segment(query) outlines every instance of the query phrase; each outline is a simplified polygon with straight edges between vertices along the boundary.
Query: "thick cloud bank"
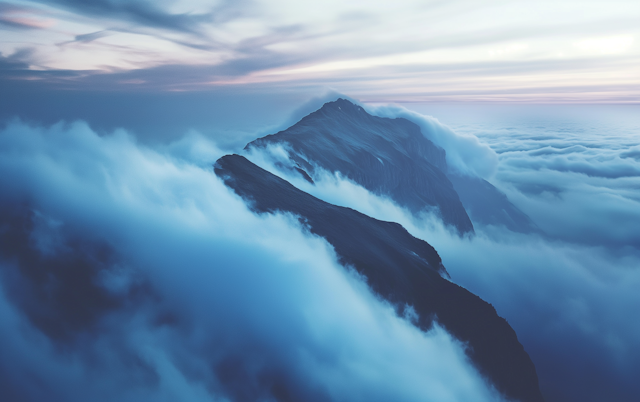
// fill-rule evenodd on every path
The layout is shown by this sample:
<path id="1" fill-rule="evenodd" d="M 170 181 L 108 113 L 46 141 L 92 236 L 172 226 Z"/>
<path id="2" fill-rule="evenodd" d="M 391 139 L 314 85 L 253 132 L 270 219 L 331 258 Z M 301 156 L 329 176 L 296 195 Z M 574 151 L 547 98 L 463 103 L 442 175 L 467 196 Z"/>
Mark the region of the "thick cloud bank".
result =
<path id="1" fill-rule="evenodd" d="M 306 401 L 325 400 L 374 401 L 486 401 L 499 399 L 468 362 L 462 346 L 437 326 L 426 335 L 395 314 L 393 308 L 373 296 L 359 277 L 338 264 L 334 252 L 324 240 L 311 235 L 292 217 L 284 215 L 255 215 L 215 177 L 205 160 L 214 161 L 220 151 L 200 137 L 192 136 L 158 150 L 142 147 L 123 131 L 100 137 L 83 124 L 57 125 L 45 130 L 14 122 L 0 133 L 0 389 L 12 401 L 172 401 Z"/>
<path id="2" fill-rule="evenodd" d="M 418 113 L 396 105 L 382 105 L 380 106 L 366 106 L 367 111 L 371 114 L 381 117 L 396 118 L 404 118 L 413 122 L 419 126 L 423 135 L 446 151 L 446 158 L 449 168 L 460 174 L 474 177 L 489 178 L 494 174 L 498 161 L 496 154 L 489 146 L 479 141 L 476 136 L 459 134 L 440 122 L 436 118 Z"/>
<path id="3" fill-rule="evenodd" d="M 637 374 L 640 370 L 640 326 L 637 316 L 640 305 L 640 161 L 637 157 L 640 121 L 597 121 L 580 112 L 577 118 L 543 120 L 544 114 L 538 112 L 531 120 L 493 122 L 465 135 L 478 135 L 496 151 L 499 161 L 493 181 L 544 230 L 545 234 L 528 234 L 514 233 L 499 227 L 475 225 L 476 235 L 471 238 L 461 238 L 449 232 L 432 216 L 426 215 L 418 220 L 388 199 L 379 197 L 341 176 L 319 171 L 312 184 L 288 170 L 278 169 L 285 148 L 274 148 L 268 153 L 250 155 L 253 161 L 286 178 L 305 191 L 334 204 L 350 207 L 379 219 L 399 222 L 414 235 L 427 241 L 436 248 L 453 280 L 492 303 L 514 328 L 520 340 L 536 365 L 542 392 L 548 402 L 573 401 L 637 401 L 640 396 Z"/>

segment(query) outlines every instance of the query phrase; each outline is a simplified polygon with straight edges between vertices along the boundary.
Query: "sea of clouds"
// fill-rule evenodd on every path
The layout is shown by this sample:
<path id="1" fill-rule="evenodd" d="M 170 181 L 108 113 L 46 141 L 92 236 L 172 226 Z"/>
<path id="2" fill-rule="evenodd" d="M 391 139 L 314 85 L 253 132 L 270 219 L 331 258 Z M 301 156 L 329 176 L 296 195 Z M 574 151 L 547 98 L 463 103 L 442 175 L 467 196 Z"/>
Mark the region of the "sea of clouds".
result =
<path id="1" fill-rule="evenodd" d="M 331 247 L 285 214 L 257 216 L 216 178 L 210 165 L 224 153 L 211 141 L 194 132 L 165 145 L 145 146 L 124 130 L 98 135 L 84 123 L 34 126 L 15 121 L 0 130 L 0 387 L 14 400 L 271 400 L 409 400 L 466 401 L 499 399 L 466 360 L 463 346 L 438 327 L 424 335 L 373 295 L 359 277 L 339 264 Z M 430 214 L 414 217 L 383 196 L 371 193 L 335 173 L 317 171 L 315 186 L 278 168 L 274 160 L 286 160 L 286 147 L 248 155 L 250 159 L 321 199 L 358 210 L 376 218 L 398 222 L 437 249 L 452 279 L 488 301 L 509 321 L 534 362 L 546 401 L 636 401 L 640 392 L 635 373 L 640 372 L 640 292 L 640 122 L 605 109 L 612 120 L 592 109 L 521 117 L 512 112 L 498 119 L 445 126 L 436 119 L 396 107 L 368 106 L 370 112 L 389 117 L 402 116 L 417 122 L 427 137 L 447 151 L 447 163 L 458 172 L 487 178 L 536 222 L 542 233 L 517 234 L 500 227 L 475 225 L 477 235 L 461 239 Z M 311 102 L 297 111 L 300 116 L 318 108 Z"/>

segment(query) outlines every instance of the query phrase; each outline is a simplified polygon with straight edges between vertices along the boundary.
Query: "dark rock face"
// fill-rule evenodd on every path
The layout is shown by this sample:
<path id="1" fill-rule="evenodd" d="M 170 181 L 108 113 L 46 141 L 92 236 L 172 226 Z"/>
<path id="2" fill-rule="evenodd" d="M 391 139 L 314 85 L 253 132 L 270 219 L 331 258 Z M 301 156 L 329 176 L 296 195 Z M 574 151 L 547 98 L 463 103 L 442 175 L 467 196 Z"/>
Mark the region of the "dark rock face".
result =
<path id="1" fill-rule="evenodd" d="M 446 272 L 436 251 L 427 243 L 412 236 L 397 223 L 379 221 L 351 209 L 331 205 L 297 189 L 289 183 L 260 168 L 239 155 L 228 155 L 217 161 L 214 172 L 238 194 L 247 200 L 257 213 L 288 211 L 299 216 L 312 232 L 327 239 L 334 247 L 342 263 L 350 265 L 367 278 L 369 286 L 378 294 L 398 307 L 398 313 L 402 313 L 406 305 L 413 306 L 419 317 L 417 324 L 423 330 L 429 329 L 435 319 L 454 336 L 469 346 L 467 353 L 482 373 L 507 397 L 526 402 L 543 401 L 534 365 L 507 321 L 498 316 L 493 307 L 465 289 L 443 278 Z"/>
<path id="2" fill-rule="evenodd" d="M 502 192 L 484 179 L 458 175 L 450 173 L 448 176 L 460 198 L 463 205 L 473 222 L 485 225 L 501 225 L 512 231 L 524 233 L 539 232 L 540 230 L 528 216 L 512 204 Z"/>
<path id="3" fill-rule="evenodd" d="M 390 196 L 394 201 L 415 213 L 431 208 L 437 208 L 445 224 L 452 225 L 461 233 L 473 232 L 473 226 L 452 184 L 445 174 L 447 170 L 444 150 L 438 147 L 422 135 L 417 125 L 403 118 L 389 119 L 370 115 L 360 107 L 344 99 L 339 99 L 325 104 L 321 109 L 310 114 L 288 129 L 253 141 L 247 147 L 264 147 L 270 144 L 287 143 L 291 151 L 291 157 L 297 166 L 313 176 L 314 164 L 330 172 L 339 172 L 374 193 Z"/>

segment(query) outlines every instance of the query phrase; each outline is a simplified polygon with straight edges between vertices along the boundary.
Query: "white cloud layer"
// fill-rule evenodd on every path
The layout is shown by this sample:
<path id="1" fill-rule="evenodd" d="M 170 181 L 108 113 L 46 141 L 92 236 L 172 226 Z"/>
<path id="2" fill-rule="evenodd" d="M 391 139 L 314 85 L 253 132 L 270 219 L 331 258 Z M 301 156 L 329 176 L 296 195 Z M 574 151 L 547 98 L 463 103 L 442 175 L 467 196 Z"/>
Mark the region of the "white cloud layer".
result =
<path id="1" fill-rule="evenodd" d="M 0 178 L 3 230 L 13 230 L 14 247 L 4 248 L 0 268 L 0 380 L 9 395 L 28 400 L 154 400 L 272 400 L 275 395 L 301 400 L 412 401 L 486 401 L 499 399 L 468 362 L 463 347 L 438 326 L 425 335 L 408 321 L 395 315 L 393 308 L 373 296 L 358 276 L 337 264 L 335 253 L 323 239 L 312 236 L 288 215 L 254 215 L 237 196 L 228 190 L 204 162 L 219 155 L 216 147 L 195 134 L 158 151 L 138 145 L 124 130 L 100 137 L 82 123 L 41 128 L 14 123 L 0 132 Z M 69 264 L 80 264 L 79 273 L 92 272 L 86 289 L 74 289 L 56 299 L 58 282 L 49 282 L 37 273 L 59 260 L 68 262 L 46 274 L 62 281 Z M 107 304 L 79 323 L 70 319 L 85 307 L 66 303 L 66 298 L 85 290 L 88 304 L 97 293 L 116 304 Z M 59 313 L 53 326 L 74 329 L 56 337 L 40 318 Z M 50 303 L 45 306 L 29 296 L 38 295 Z M 44 282 L 50 289 L 39 294 Z"/>

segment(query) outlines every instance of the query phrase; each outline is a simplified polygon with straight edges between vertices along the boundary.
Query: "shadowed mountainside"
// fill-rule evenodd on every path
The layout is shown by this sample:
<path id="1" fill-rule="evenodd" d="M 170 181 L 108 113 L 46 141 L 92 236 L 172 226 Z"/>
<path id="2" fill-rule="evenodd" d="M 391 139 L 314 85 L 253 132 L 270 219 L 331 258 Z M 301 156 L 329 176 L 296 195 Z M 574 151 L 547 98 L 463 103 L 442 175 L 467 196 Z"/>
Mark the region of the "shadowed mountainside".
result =
<path id="1" fill-rule="evenodd" d="M 446 170 L 445 152 L 423 136 L 417 125 L 403 118 L 390 119 L 370 115 L 363 108 L 343 99 L 327 103 L 320 109 L 308 115 L 288 129 L 253 141 L 246 147 L 265 147 L 270 144 L 286 143 L 292 160 L 297 164 L 297 170 L 302 174 L 313 176 L 315 165 L 330 172 L 338 172 L 372 192 L 389 196 L 399 204 L 414 213 L 418 213 L 425 209 L 437 209 L 445 224 L 452 225 L 461 233 L 473 232 L 473 226 L 452 184 L 445 174 Z"/>
<path id="2" fill-rule="evenodd" d="M 476 224 L 487 225 L 501 225 L 512 231 L 524 233 L 539 232 L 541 231 L 530 218 L 523 212 L 513 205 L 503 193 L 487 181 L 481 178 L 464 176 L 450 173 L 447 176 L 452 183 L 472 221 Z"/>
<path id="3" fill-rule="evenodd" d="M 403 118 L 390 119 L 370 115 L 363 108 L 344 99 L 337 99 L 305 117 L 293 126 L 283 131 L 257 139 L 247 145 L 245 149 L 266 147 L 270 145 L 281 144 L 285 146 L 293 163 L 293 169 L 311 183 L 316 167 L 332 172 L 338 172 L 374 193 L 389 196 L 396 202 L 416 214 L 424 210 L 436 209 L 445 224 L 454 226 L 460 233 L 473 233 L 473 224 L 488 225 L 501 225 L 512 231 L 527 233 L 539 230 L 529 217 L 512 204 L 502 192 L 484 179 L 477 177 L 464 176 L 450 170 L 447 164 L 445 151 L 429 140 L 415 123 Z"/>
<path id="4" fill-rule="evenodd" d="M 227 155 L 218 160 L 214 171 L 231 188 L 248 202 L 257 213 L 287 211 L 299 216 L 312 233 L 324 237 L 335 249 L 342 263 L 353 267 L 366 278 L 372 290 L 396 306 L 399 314 L 405 314 L 406 306 L 413 306 L 419 317 L 416 324 L 423 330 L 428 330 L 435 319 L 455 337 L 468 345 L 467 354 L 483 374 L 507 397 L 525 402 L 543 402 L 535 367 L 506 320 L 498 316 L 494 308 L 474 294 L 442 277 L 447 274 L 436 251 L 427 243 L 412 236 L 398 223 L 380 221 L 348 208 L 335 206 L 320 200 L 296 188 L 286 181 L 260 168 L 241 156 Z"/>

